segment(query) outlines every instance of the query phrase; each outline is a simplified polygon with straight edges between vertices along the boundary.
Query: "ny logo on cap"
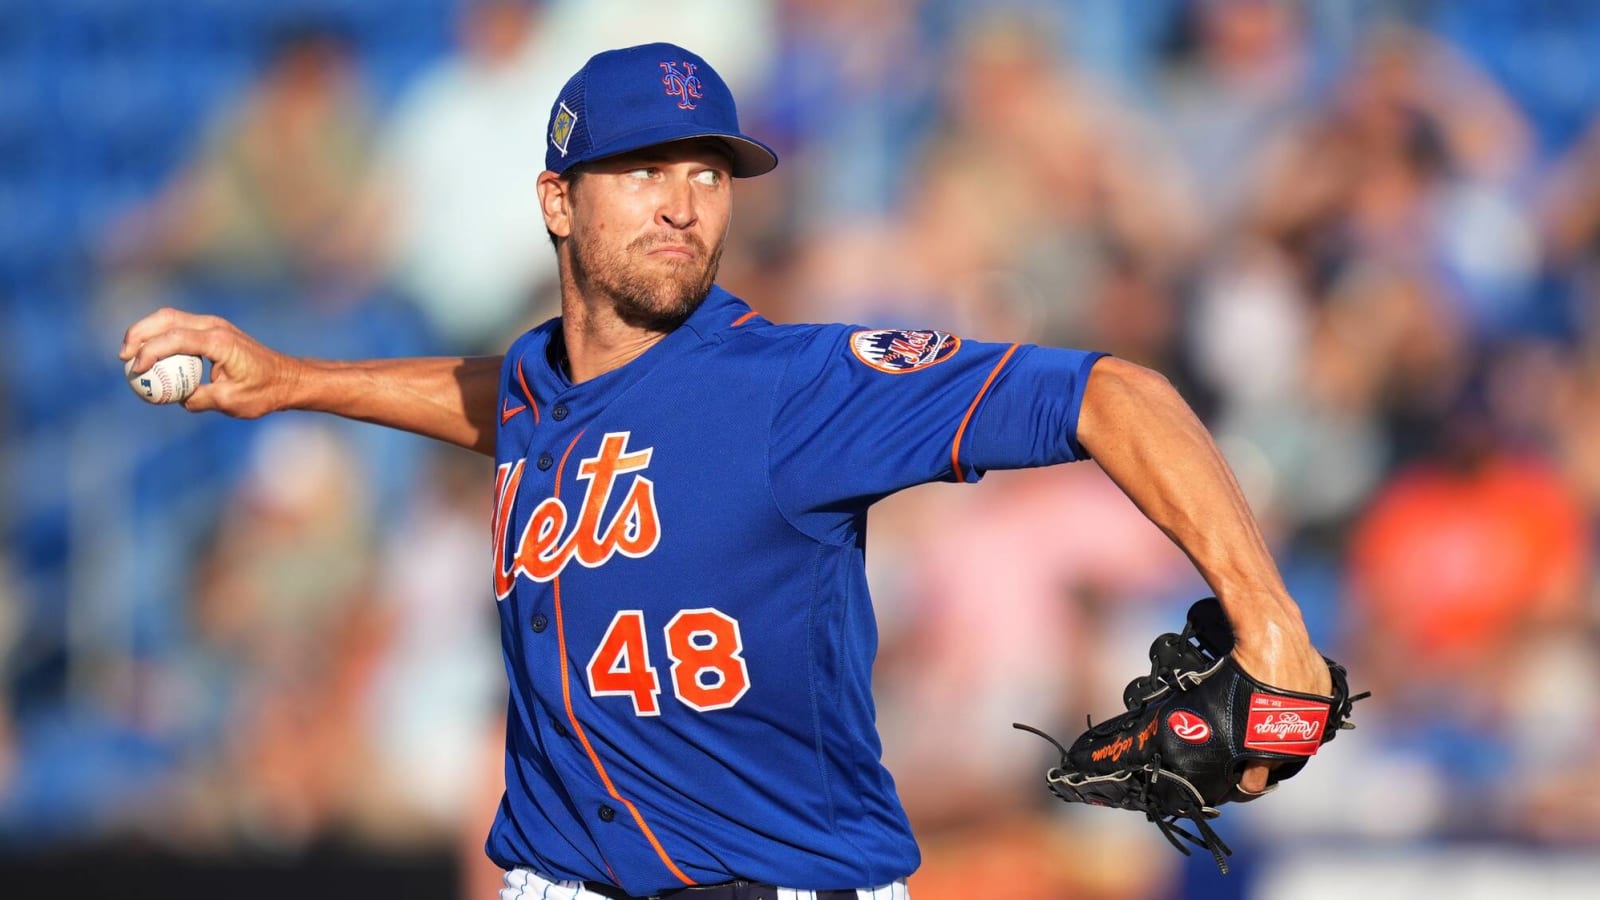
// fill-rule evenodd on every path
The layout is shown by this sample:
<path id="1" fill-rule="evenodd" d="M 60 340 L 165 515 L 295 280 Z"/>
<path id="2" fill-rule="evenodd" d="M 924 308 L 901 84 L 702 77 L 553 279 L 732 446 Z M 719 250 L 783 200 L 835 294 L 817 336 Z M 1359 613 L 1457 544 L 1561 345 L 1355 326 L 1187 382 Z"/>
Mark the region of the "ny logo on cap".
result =
<path id="1" fill-rule="evenodd" d="M 686 62 L 675 64 L 671 62 L 658 63 L 664 72 L 662 83 L 666 88 L 666 95 L 678 98 L 678 108 L 688 110 L 697 108 L 691 101 L 702 97 L 700 80 L 694 74 L 697 65 Z M 685 71 L 679 71 L 678 65 L 682 66 Z"/>

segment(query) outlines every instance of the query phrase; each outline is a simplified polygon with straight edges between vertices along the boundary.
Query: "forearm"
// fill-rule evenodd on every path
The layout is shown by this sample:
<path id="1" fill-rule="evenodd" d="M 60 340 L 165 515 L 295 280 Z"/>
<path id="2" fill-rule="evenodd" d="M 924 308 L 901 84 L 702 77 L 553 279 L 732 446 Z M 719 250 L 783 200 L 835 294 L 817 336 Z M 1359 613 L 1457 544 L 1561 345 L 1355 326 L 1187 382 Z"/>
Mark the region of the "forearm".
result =
<path id="1" fill-rule="evenodd" d="M 298 359 L 285 408 L 313 410 L 411 432 L 493 456 L 495 449 L 495 405 L 502 357 L 433 357 L 341 362 Z"/>
<path id="2" fill-rule="evenodd" d="M 502 357 L 445 357 L 338 362 L 295 357 L 264 346 L 224 318 L 163 308 L 135 322 L 125 333 L 119 354 L 133 374 L 145 371 L 157 360 L 176 354 L 195 354 L 211 360 L 211 378 L 183 401 L 191 413 L 212 410 L 240 418 L 255 418 L 285 409 L 315 410 L 412 432 L 490 455 L 495 452 L 495 408 Z"/>
<path id="3" fill-rule="evenodd" d="M 1225 607 L 1240 643 L 1270 655 L 1286 641 L 1306 641 L 1301 614 L 1286 589 L 1255 518 L 1232 473 L 1207 430 L 1175 389 L 1158 373 L 1120 360 L 1107 358 L 1094 365 L 1079 417 L 1078 439 L 1121 490 L 1186 553 Z"/>

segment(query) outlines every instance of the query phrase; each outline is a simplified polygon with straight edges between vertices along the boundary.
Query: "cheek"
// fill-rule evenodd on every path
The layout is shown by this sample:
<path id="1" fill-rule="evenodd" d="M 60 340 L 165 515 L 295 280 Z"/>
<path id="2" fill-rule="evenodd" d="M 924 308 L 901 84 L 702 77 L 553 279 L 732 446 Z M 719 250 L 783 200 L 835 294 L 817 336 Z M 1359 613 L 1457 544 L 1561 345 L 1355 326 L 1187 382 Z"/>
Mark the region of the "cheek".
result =
<path id="1" fill-rule="evenodd" d="M 715 233 L 719 235 L 726 235 L 731 224 L 732 212 L 731 204 L 724 200 L 710 206 L 709 215 Z"/>
<path id="2" fill-rule="evenodd" d="M 592 222 L 595 233 L 611 233 L 621 235 L 626 235 L 648 230 L 653 220 L 652 207 L 647 203 L 640 202 L 636 203 L 628 202 L 626 198 L 620 198 L 621 202 L 611 204 L 596 214 Z"/>

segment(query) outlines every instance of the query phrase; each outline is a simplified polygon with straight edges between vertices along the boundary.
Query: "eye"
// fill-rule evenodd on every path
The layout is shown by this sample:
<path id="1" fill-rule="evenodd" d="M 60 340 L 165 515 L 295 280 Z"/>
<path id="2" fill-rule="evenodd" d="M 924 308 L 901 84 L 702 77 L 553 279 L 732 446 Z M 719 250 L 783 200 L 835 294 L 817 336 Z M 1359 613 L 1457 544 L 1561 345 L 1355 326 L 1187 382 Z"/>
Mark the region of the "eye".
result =
<path id="1" fill-rule="evenodd" d="M 714 169 L 706 169 L 695 174 L 695 180 L 702 184 L 710 186 L 714 186 L 722 183 L 724 176 L 722 172 Z"/>
<path id="2" fill-rule="evenodd" d="M 647 180 L 655 177 L 660 171 L 654 167 L 641 167 L 626 172 L 629 177 L 636 180 Z"/>

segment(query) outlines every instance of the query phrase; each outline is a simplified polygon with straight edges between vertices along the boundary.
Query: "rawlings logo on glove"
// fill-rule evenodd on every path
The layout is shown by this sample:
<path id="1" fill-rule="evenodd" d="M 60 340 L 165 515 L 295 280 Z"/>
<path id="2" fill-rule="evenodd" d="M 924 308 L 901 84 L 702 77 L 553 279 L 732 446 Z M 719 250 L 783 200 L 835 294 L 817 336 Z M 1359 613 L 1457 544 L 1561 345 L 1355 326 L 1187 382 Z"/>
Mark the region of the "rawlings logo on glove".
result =
<path id="1" fill-rule="evenodd" d="M 1329 711 L 1329 703 L 1320 703 L 1287 707 L 1282 698 L 1257 693 L 1251 695 L 1251 712 L 1246 727 L 1247 737 L 1243 745 L 1248 749 L 1261 749 L 1312 756 L 1320 746 L 1322 730 Z"/>
<path id="2" fill-rule="evenodd" d="M 1061 763 L 1046 773 L 1047 785 L 1061 800 L 1142 811 L 1172 844 L 1187 855 L 1191 852 L 1179 837 L 1210 850 L 1224 875 L 1231 850 L 1207 823 L 1223 802 L 1245 802 L 1259 797 L 1238 787 L 1238 773 L 1248 761 L 1277 762 L 1268 775 L 1267 792 L 1300 771 L 1311 756 L 1340 730 L 1355 727 L 1348 720 L 1352 704 L 1369 694 L 1350 695 L 1344 668 L 1328 659 L 1333 696 L 1321 696 L 1274 688 L 1248 675 L 1230 656 L 1234 638 L 1216 598 L 1207 598 L 1192 605 L 1184 632 L 1159 636 L 1151 647 L 1152 674 L 1133 680 L 1124 691 L 1125 713 L 1089 728 L 1068 748 L 1040 730 L 1019 723 L 1015 727 L 1040 735 L 1061 750 Z M 1198 835 L 1177 824 L 1180 818 L 1192 822 Z"/>

